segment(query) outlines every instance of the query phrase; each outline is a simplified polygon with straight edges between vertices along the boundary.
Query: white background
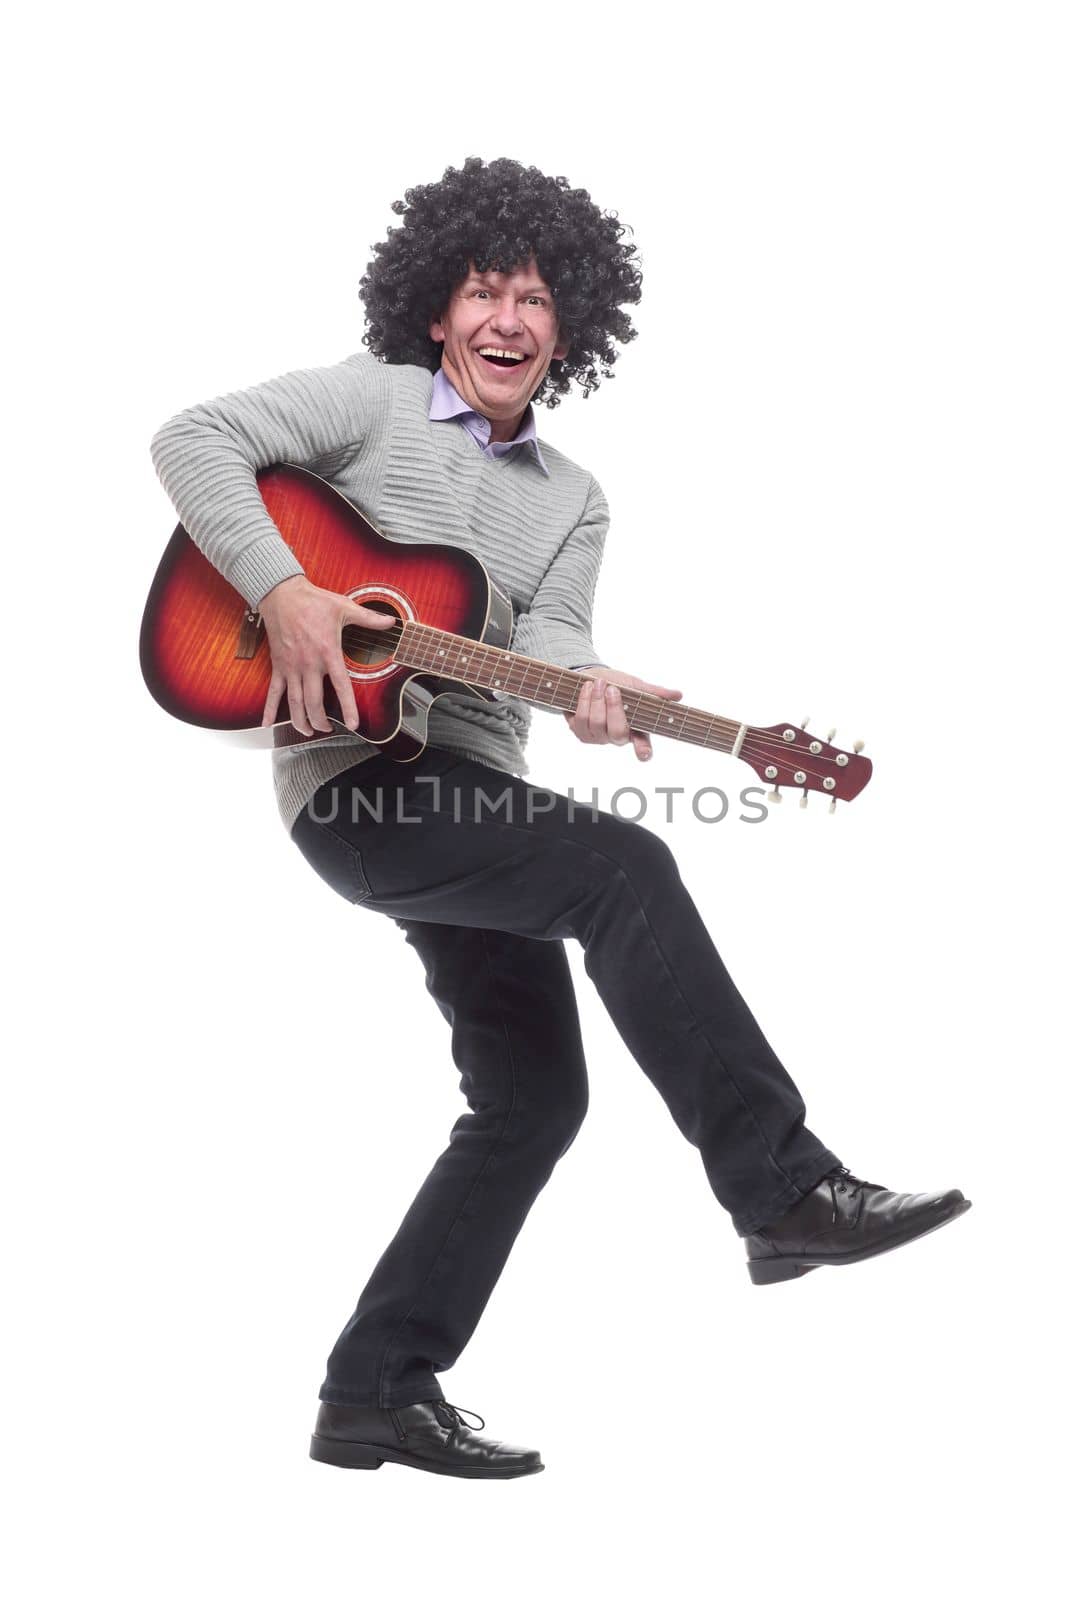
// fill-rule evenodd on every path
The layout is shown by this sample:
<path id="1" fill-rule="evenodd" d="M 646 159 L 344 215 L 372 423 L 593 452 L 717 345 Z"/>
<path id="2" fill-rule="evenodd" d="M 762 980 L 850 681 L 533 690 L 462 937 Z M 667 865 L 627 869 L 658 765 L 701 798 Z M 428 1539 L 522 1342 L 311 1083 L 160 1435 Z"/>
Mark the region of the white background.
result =
<path id="1" fill-rule="evenodd" d="M 1011 3 L 660 5 L 626 18 L 615 5 L 390 7 L 374 18 L 309 0 L 305 4 L 55 7 L 12 37 L 5 98 L 10 155 L 6 490 L 11 1031 L 5 1144 L 6 1444 L 20 1484 L 6 1495 L 18 1595 L 288 1596 L 325 1593 L 581 1595 L 594 1584 L 680 1594 L 929 1596 L 1051 1587 L 1054 1296 L 1063 1254 L 1058 727 L 1064 405 L 1063 72 L 1060 7 Z M 329 893 L 286 840 L 274 810 L 267 761 L 166 719 L 141 688 L 135 648 L 143 598 L 174 517 L 147 455 L 151 433 L 184 406 L 361 348 L 357 281 L 400 193 L 471 154 L 512 156 L 568 178 L 633 226 L 646 277 L 637 338 L 599 394 L 538 415 L 543 434 L 598 475 L 614 510 L 595 629 L 605 660 L 677 686 L 697 705 L 759 723 L 804 716 L 866 740 L 876 776 L 854 807 L 783 806 L 759 827 L 646 817 L 668 837 L 728 966 L 805 1094 L 811 1127 L 860 1175 L 901 1190 L 960 1185 L 975 1203 L 962 1221 L 881 1260 L 755 1292 L 739 1241 L 658 1096 L 617 1039 L 575 955 L 593 1098 L 584 1128 L 535 1206 L 472 1342 L 442 1384 L 493 1436 L 541 1448 L 545 1473 L 493 1486 L 392 1468 L 352 1475 L 311 1464 L 306 1453 L 328 1350 L 462 1105 L 443 1024 L 398 933 Z M 742 767 L 661 741 L 647 770 L 626 751 L 581 748 L 558 719 L 537 715 L 530 753 L 535 780 L 584 794 L 624 783 L 742 786 Z"/>

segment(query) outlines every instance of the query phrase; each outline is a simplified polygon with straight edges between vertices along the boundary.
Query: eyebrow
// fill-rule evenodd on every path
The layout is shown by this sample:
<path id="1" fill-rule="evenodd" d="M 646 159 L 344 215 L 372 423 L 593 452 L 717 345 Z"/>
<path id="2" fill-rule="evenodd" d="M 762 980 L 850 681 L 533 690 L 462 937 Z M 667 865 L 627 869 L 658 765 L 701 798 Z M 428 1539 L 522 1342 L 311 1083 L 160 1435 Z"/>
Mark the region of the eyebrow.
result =
<path id="1" fill-rule="evenodd" d="M 542 283 L 538 283 L 526 289 L 525 293 L 541 293 L 551 296 L 552 292 L 549 286 Z M 468 275 L 467 281 L 477 281 L 485 283 L 491 274 L 474 271 Z"/>

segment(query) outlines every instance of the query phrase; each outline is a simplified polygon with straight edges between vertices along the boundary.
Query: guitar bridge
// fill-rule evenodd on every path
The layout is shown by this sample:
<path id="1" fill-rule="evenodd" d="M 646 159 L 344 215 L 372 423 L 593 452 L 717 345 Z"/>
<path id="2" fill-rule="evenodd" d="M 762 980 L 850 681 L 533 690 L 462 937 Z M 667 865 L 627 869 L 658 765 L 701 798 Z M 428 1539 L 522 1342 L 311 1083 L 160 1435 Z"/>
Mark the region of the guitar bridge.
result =
<path id="1" fill-rule="evenodd" d="M 262 617 L 258 612 L 248 609 L 243 615 L 235 653 L 235 659 L 252 659 L 255 655 L 262 636 Z"/>

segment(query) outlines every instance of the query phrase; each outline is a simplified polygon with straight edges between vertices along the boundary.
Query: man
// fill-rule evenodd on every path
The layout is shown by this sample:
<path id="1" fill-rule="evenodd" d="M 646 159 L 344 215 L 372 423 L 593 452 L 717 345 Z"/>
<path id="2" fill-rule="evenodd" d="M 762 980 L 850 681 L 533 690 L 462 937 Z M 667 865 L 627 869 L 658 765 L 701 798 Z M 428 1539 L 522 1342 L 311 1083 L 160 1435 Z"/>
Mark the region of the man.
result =
<path id="1" fill-rule="evenodd" d="M 451 1367 L 471 1336 L 533 1200 L 574 1138 L 587 1107 L 587 1078 L 564 940 L 579 939 L 589 974 L 625 1042 L 702 1158 L 711 1188 L 744 1239 L 753 1282 L 780 1282 L 826 1264 L 848 1264 L 912 1240 L 968 1209 L 960 1190 L 901 1195 L 855 1177 L 807 1127 L 803 1099 L 732 984 L 664 843 L 649 829 L 532 789 L 521 779 L 530 712 L 521 702 L 449 692 L 431 707 L 428 749 L 412 764 L 395 763 L 358 735 L 359 709 L 339 646 L 346 621 L 381 627 L 388 620 L 310 582 L 266 513 L 254 474 L 272 462 L 302 463 L 332 482 L 383 531 L 400 540 L 455 543 L 473 551 L 510 593 L 516 610 L 513 650 L 588 675 L 569 727 L 583 743 L 628 742 L 647 760 L 650 740 L 627 725 L 620 685 L 675 699 L 680 693 L 599 663 L 591 635 L 593 595 L 609 516 L 598 481 L 538 437 L 531 402 L 554 406 L 576 380 L 588 397 L 634 332 L 622 306 L 640 299 L 640 278 L 622 225 L 565 182 L 506 160 L 471 160 L 393 207 L 402 217 L 362 278 L 369 350 L 330 367 L 293 373 L 180 413 L 154 436 L 153 460 L 187 530 L 266 624 L 273 671 L 263 724 L 272 725 L 283 705 L 302 734 L 329 733 L 324 685 L 331 684 L 351 736 L 275 752 L 277 801 L 299 849 L 338 894 L 396 921 L 424 963 L 427 985 L 448 1022 L 469 1113 L 463 1115 L 364 1289 L 328 1363 L 311 1455 L 334 1465 L 375 1468 L 385 1460 L 464 1477 L 512 1477 L 543 1470 L 539 1452 L 480 1439 L 445 1399 L 436 1374 Z"/>

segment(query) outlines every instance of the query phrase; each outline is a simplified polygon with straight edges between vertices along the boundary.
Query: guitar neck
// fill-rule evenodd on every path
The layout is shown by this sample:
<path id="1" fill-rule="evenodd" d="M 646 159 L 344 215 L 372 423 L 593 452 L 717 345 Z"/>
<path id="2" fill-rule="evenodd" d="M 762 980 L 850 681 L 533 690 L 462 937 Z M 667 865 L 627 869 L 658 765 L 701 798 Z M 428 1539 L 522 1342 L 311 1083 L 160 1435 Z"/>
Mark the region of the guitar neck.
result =
<path id="1" fill-rule="evenodd" d="M 587 676 L 417 622 L 405 621 L 392 653 L 399 663 L 521 699 L 533 704 L 572 713 L 577 709 L 578 694 Z M 648 693 L 622 688 L 622 707 L 631 728 L 739 756 L 748 729 L 745 724 Z"/>

